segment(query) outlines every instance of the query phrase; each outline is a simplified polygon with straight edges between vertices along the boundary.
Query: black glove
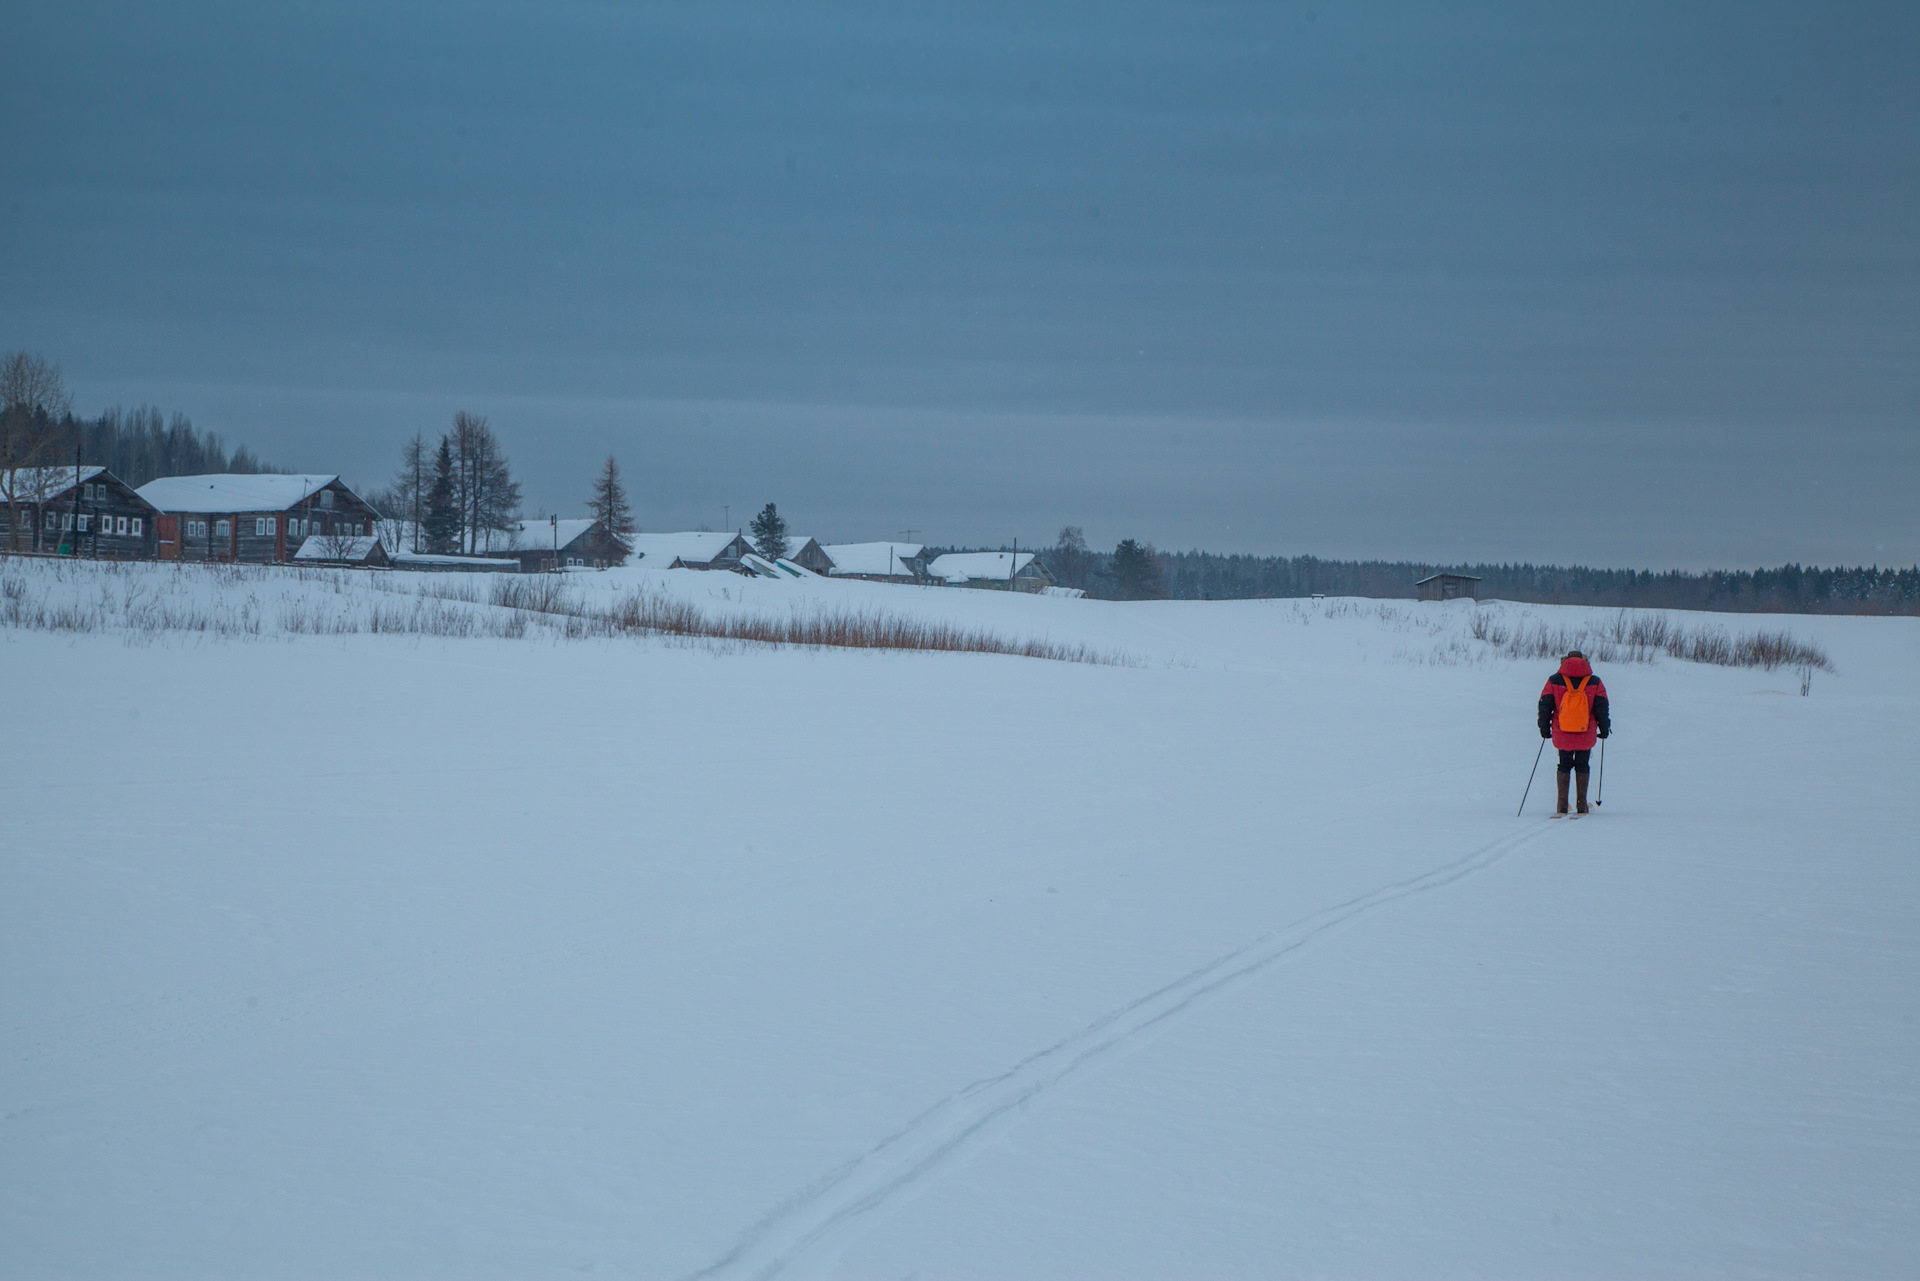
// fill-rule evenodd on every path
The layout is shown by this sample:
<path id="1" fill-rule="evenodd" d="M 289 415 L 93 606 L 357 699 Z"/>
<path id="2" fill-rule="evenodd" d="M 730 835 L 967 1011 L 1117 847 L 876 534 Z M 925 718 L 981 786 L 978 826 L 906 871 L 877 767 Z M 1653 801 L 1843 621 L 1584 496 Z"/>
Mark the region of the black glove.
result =
<path id="1" fill-rule="evenodd" d="M 1551 737 L 1551 729 L 1544 727 L 1540 729 L 1540 735 L 1543 740 L 1550 739 Z"/>
<path id="2" fill-rule="evenodd" d="M 1597 727 L 1596 733 L 1598 739 L 1604 740 L 1610 736 L 1610 725 L 1602 725 Z"/>

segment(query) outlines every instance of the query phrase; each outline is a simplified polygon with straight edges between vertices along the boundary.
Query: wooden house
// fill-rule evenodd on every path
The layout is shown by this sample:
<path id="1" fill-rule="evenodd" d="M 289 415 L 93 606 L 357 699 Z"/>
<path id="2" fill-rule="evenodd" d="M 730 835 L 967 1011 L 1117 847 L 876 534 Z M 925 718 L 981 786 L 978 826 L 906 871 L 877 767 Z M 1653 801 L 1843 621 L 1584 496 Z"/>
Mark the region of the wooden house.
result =
<path id="1" fill-rule="evenodd" d="M 516 522 L 516 529 L 502 533 L 496 532 L 483 539 L 479 555 L 490 557 L 512 557 L 520 562 L 521 572 L 541 572 L 566 568 L 604 568 L 624 563 L 627 555 L 626 548 L 608 536 L 603 523 L 595 519 L 550 517 Z"/>
<path id="2" fill-rule="evenodd" d="M 18 468 L 0 474 L 0 550 L 27 551 L 105 559 L 152 559 L 156 553 L 159 512 L 136 491 L 104 468 L 97 466 Z M 11 528 L 12 512 L 19 512 L 20 529 Z"/>
<path id="3" fill-rule="evenodd" d="M 945 554 L 936 558 L 928 568 L 929 578 L 948 585 L 999 590 L 1038 592 L 1053 584 L 1052 577 L 1032 552 L 974 552 Z"/>
<path id="4" fill-rule="evenodd" d="M 307 539 L 316 537 L 357 538 L 374 536 L 378 513 L 333 475 L 212 474 L 157 479 L 140 488 L 139 495 L 160 512 L 158 553 L 161 559 L 222 562 L 285 563 L 294 557 Z"/>
<path id="5" fill-rule="evenodd" d="M 790 535 L 787 540 L 788 550 L 783 559 L 811 572 L 824 576 L 832 572 L 833 562 L 817 541 L 811 537 Z"/>
<path id="6" fill-rule="evenodd" d="M 751 545 L 738 533 L 698 531 L 694 532 L 629 535 L 625 541 L 632 551 L 631 563 L 658 569 L 679 568 L 740 570 L 742 557 L 753 551 Z"/>
<path id="7" fill-rule="evenodd" d="M 1438 573 L 1421 580 L 1416 585 L 1419 601 L 1434 601 L 1458 599 L 1478 600 L 1479 585 L 1483 579 L 1473 576 L 1448 573 Z"/>
<path id="8" fill-rule="evenodd" d="M 876 542 L 826 545 L 821 548 L 832 564 L 831 576 L 890 582 L 914 582 L 923 580 L 927 574 L 923 544 L 887 542 Z"/>

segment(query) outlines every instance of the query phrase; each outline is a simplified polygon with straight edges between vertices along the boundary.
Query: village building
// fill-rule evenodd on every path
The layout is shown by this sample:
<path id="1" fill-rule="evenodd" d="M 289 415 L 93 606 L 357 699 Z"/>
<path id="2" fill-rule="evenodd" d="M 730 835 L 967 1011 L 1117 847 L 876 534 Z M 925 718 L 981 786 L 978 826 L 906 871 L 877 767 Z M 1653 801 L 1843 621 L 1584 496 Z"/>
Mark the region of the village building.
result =
<path id="1" fill-rule="evenodd" d="M 517 521 L 513 530 L 492 532 L 482 539 L 481 556 L 517 559 L 522 573 L 542 572 L 570 568 L 604 568 L 625 563 L 628 550 L 609 536 L 602 522 L 594 518 L 551 518 Z"/>
<path id="2" fill-rule="evenodd" d="M 655 569 L 681 568 L 740 570 L 742 557 L 752 552 L 752 546 L 738 533 L 698 531 L 693 532 L 628 535 L 625 541 L 632 551 L 632 563 Z"/>
<path id="3" fill-rule="evenodd" d="M 818 542 L 812 537 L 789 535 L 787 539 L 787 552 L 783 559 L 811 572 L 824 576 L 832 572 L 833 563 Z"/>
<path id="4" fill-rule="evenodd" d="M 291 562 L 303 566 L 317 566 L 387 568 L 392 562 L 379 536 L 326 535 L 304 539 Z"/>
<path id="5" fill-rule="evenodd" d="M 947 553 L 936 558 L 928 568 L 928 577 L 951 586 L 1038 592 L 1054 583 L 1051 576 L 1032 552 L 973 552 L 969 553 Z"/>
<path id="6" fill-rule="evenodd" d="M 16 468 L 0 474 L 0 550 L 25 551 L 119 560 L 151 559 L 156 555 L 158 511 L 135 490 L 100 466 Z M 10 520 L 17 509 L 20 525 L 17 536 Z"/>
<path id="7" fill-rule="evenodd" d="M 1447 573 L 1438 573 L 1421 580 L 1415 585 L 1419 601 L 1436 601 L 1458 599 L 1478 600 L 1479 585 L 1483 580 L 1475 576 Z"/>
<path id="8" fill-rule="evenodd" d="M 157 479 L 140 488 L 139 495 L 159 511 L 158 555 L 161 559 L 222 562 L 287 563 L 308 539 L 316 537 L 355 538 L 374 536 L 378 514 L 334 475 L 212 474 Z"/>
<path id="9" fill-rule="evenodd" d="M 923 544 L 887 542 L 873 542 L 825 545 L 821 549 L 831 563 L 831 576 L 890 582 L 913 582 L 922 580 L 927 573 Z"/>

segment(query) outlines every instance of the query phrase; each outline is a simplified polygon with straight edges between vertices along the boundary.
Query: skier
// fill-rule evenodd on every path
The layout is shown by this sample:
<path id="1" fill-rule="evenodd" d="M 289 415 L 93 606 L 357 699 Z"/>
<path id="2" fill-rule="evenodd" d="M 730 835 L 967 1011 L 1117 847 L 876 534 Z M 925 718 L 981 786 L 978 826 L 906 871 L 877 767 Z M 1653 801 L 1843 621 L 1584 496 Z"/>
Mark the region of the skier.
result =
<path id="1" fill-rule="evenodd" d="M 1594 675 L 1587 659 L 1579 650 L 1570 650 L 1546 684 L 1538 700 L 1537 723 L 1542 738 L 1551 738 L 1558 752 L 1556 817 L 1568 814 L 1569 774 L 1577 781 L 1576 815 L 1589 814 L 1587 795 L 1590 753 L 1596 741 L 1610 736 L 1609 700 L 1603 683 Z"/>

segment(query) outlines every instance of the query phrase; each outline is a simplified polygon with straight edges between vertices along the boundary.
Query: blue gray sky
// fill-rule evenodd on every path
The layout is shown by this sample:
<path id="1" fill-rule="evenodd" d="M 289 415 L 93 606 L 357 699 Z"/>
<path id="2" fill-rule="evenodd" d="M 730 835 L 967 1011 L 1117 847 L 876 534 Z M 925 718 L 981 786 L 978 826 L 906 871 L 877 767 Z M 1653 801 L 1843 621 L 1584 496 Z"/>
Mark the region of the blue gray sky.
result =
<path id="1" fill-rule="evenodd" d="M 1171 548 L 1666 567 L 1920 560 L 1920 5 L 1809 4 L 1496 5 L 1290 4 L 90 4 L 12 6 L 0 96 L 8 154 L 0 213 L 0 347 L 38 350 L 64 367 L 81 411 L 152 401 L 290 467 L 384 482 L 404 435 L 442 430 L 456 407 L 491 415 L 536 511 L 579 511 L 597 460 L 620 457 L 645 529 L 722 524 L 769 500 L 822 539 L 1047 540 L 1069 522 L 1103 545 L 1131 535 Z"/>

